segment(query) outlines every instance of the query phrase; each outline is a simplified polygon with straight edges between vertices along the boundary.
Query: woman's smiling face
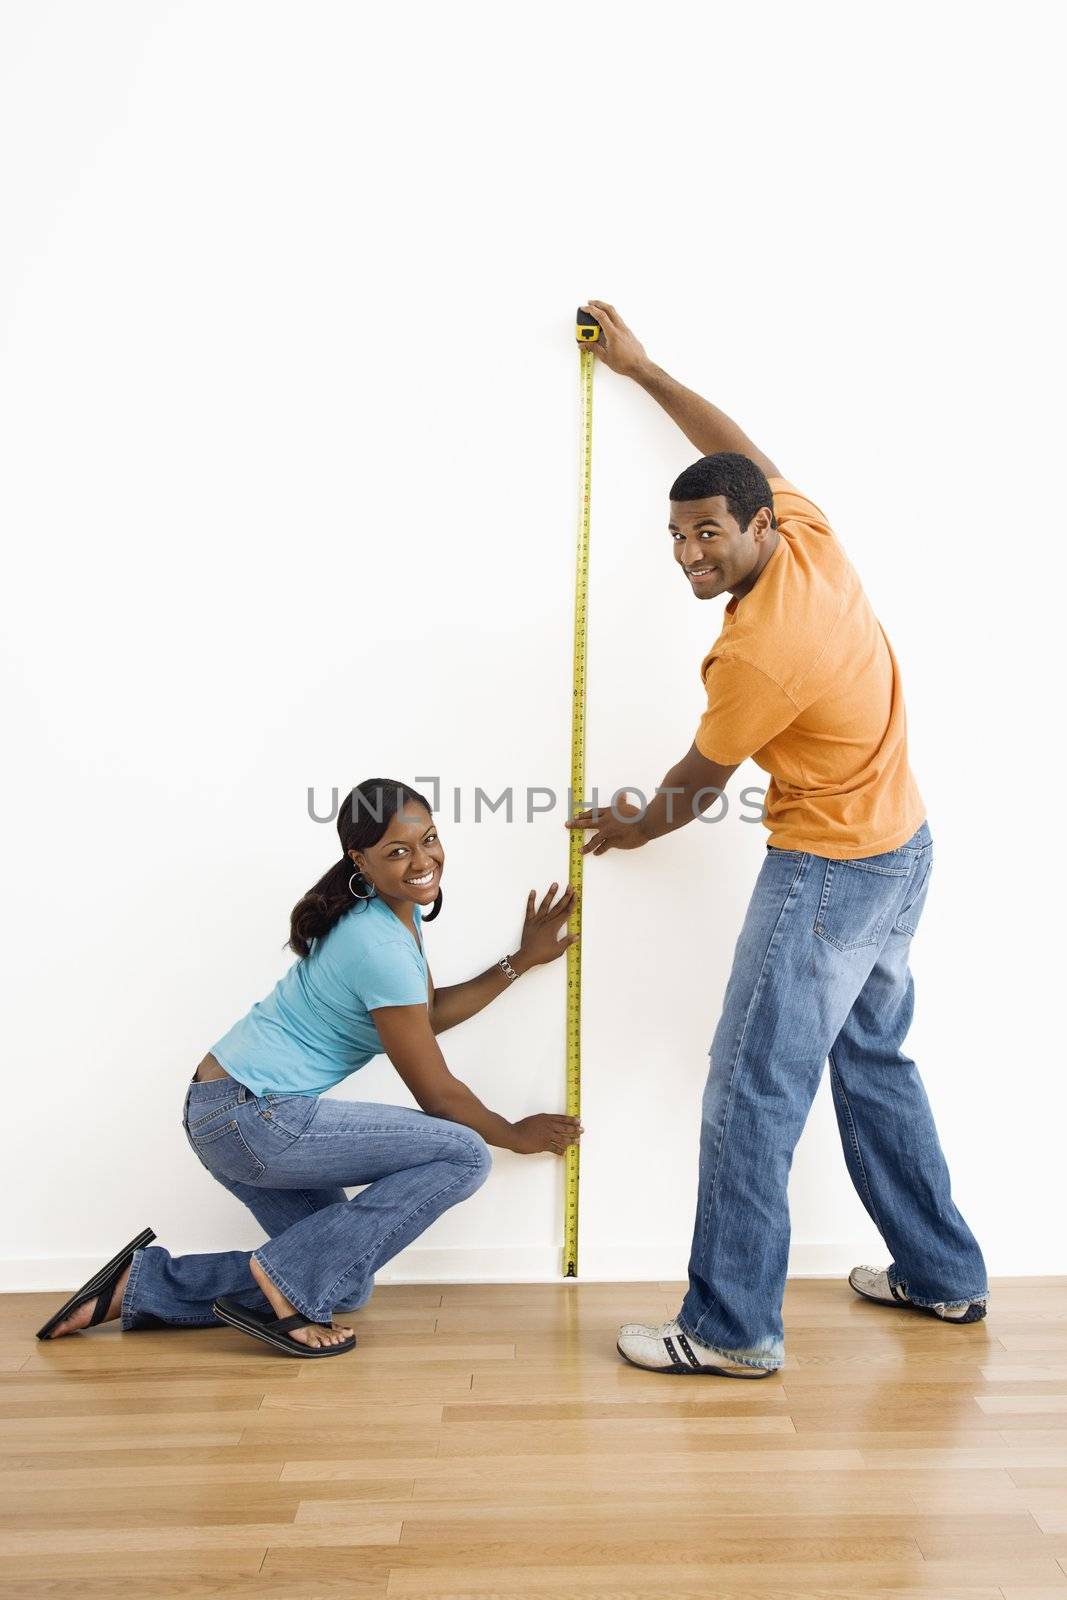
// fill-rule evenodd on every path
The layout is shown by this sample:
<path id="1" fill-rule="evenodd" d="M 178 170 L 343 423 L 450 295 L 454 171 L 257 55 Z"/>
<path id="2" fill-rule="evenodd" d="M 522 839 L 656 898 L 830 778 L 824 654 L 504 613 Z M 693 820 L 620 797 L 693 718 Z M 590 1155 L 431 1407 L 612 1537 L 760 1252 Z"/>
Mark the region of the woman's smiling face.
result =
<path id="1" fill-rule="evenodd" d="M 365 874 L 383 898 L 398 901 L 411 901 L 423 906 L 431 906 L 438 892 L 445 856 L 432 815 L 422 806 L 409 801 L 389 823 L 381 841 L 362 850 L 349 852 L 355 866 Z"/>

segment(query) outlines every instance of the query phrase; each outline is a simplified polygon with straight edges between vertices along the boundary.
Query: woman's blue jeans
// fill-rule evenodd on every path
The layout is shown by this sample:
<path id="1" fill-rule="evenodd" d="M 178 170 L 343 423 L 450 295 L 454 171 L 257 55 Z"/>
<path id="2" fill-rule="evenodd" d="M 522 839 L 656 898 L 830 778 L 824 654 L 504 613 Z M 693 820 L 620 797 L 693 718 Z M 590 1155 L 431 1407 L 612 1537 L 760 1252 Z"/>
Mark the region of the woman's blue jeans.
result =
<path id="1" fill-rule="evenodd" d="M 777 1369 L 784 1360 L 782 1308 L 790 1234 L 787 1188 L 792 1159 L 827 1060 L 845 1159 L 853 1184 L 893 1258 L 888 1275 L 917 1305 L 928 1306 L 986 1299 L 989 1287 L 980 1248 L 952 1199 L 948 1170 L 919 1071 L 901 1048 L 912 1019 L 915 998 L 908 953 L 929 889 L 934 844 L 925 821 L 906 844 L 889 852 L 847 862 L 768 846 L 738 941 L 722 1012 L 709 1053 L 710 1070 L 703 1101 L 697 1208 L 689 1269 L 689 1286 L 678 1320 L 689 1337 L 742 1363 Z"/>
<path id="2" fill-rule="evenodd" d="M 471 1128 L 410 1109 L 308 1096 L 254 1093 L 229 1076 L 188 1085 L 182 1123 L 194 1152 L 213 1177 L 249 1208 L 269 1238 L 253 1253 L 258 1264 L 287 1299 L 313 1321 L 328 1324 L 335 1310 L 356 1311 L 370 1296 L 375 1271 L 416 1238 L 442 1213 L 476 1191 L 487 1178 L 492 1159 L 485 1141 Z M 173 1256 L 164 1248 L 150 1246 L 135 1252 L 122 1303 L 121 1327 L 133 1329 L 159 1325 L 196 1326 L 218 1324 L 211 1301 L 223 1294 L 259 1311 L 272 1309 L 250 1274 L 251 1251 L 234 1251 Z M 347 1198 L 343 1186 L 367 1185 L 358 1196 Z"/>

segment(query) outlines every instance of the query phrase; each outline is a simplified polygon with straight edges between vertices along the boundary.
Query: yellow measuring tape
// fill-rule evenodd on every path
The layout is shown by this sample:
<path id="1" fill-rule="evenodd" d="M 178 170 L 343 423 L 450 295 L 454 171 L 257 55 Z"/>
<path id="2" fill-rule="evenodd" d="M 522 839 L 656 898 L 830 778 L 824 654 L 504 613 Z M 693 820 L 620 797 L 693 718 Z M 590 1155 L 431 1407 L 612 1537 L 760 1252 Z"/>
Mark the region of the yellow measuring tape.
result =
<path id="1" fill-rule="evenodd" d="M 571 786 L 572 816 L 582 810 L 585 787 L 585 726 L 592 429 L 593 371 L 595 358 L 590 345 L 598 339 L 601 329 L 594 317 L 578 309 L 575 335 L 579 343 L 581 434 L 574 626 L 571 752 Z M 566 1041 L 566 1114 L 581 1117 L 581 945 L 580 940 L 567 948 Z M 563 1277 L 578 1277 L 578 1249 L 580 1158 L 578 1143 L 568 1147 L 564 1159 L 564 1224 Z M 569 848 L 569 882 L 575 891 L 575 906 L 568 920 L 568 933 L 581 935 L 584 833 L 571 829 Z"/>

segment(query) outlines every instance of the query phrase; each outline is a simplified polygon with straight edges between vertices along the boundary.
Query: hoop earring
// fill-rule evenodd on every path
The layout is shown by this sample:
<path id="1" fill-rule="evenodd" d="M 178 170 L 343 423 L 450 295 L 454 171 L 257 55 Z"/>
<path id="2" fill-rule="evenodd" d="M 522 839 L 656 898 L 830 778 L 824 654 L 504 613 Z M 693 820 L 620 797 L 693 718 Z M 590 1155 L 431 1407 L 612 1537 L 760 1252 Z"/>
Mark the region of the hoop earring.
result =
<path id="1" fill-rule="evenodd" d="M 369 893 L 362 893 L 352 886 L 357 879 L 362 885 L 368 885 L 369 881 L 362 872 L 356 871 L 351 876 L 348 883 L 349 891 L 355 899 L 368 900 L 377 896 L 377 890 L 373 885 L 369 885 Z"/>

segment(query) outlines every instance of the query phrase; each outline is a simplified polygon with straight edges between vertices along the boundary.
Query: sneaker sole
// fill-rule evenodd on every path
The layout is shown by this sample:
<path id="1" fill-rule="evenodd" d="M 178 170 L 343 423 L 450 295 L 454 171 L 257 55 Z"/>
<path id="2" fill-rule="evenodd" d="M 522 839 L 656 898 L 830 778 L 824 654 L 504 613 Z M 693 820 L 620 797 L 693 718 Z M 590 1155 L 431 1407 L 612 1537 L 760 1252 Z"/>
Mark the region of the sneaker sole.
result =
<path id="1" fill-rule="evenodd" d="M 769 1377 L 775 1374 L 779 1369 L 764 1369 L 752 1368 L 752 1379 L 745 1373 L 734 1372 L 714 1365 L 703 1365 L 695 1367 L 673 1367 L 657 1368 L 647 1367 L 635 1361 L 626 1354 L 621 1345 L 617 1344 L 617 1351 L 624 1361 L 638 1370 L 660 1374 L 684 1376 L 713 1375 L 744 1381 Z"/>
<path id="2" fill-rule="evenodd" d="M 973 1301 L 964 1316 L 957 1318 L 940 1317 L 937 1312 L 931 1308 L 915 1304 L 909 1301 L 887 1300 L 864 1291 L 856 1286 L 850 1278 L 849 1285 L 857 1295 L 883 1307 L 928 1315 L 945 1324 L 959 1326 L 972 1324 L 986 1318 L 986 1308 Z"/>

